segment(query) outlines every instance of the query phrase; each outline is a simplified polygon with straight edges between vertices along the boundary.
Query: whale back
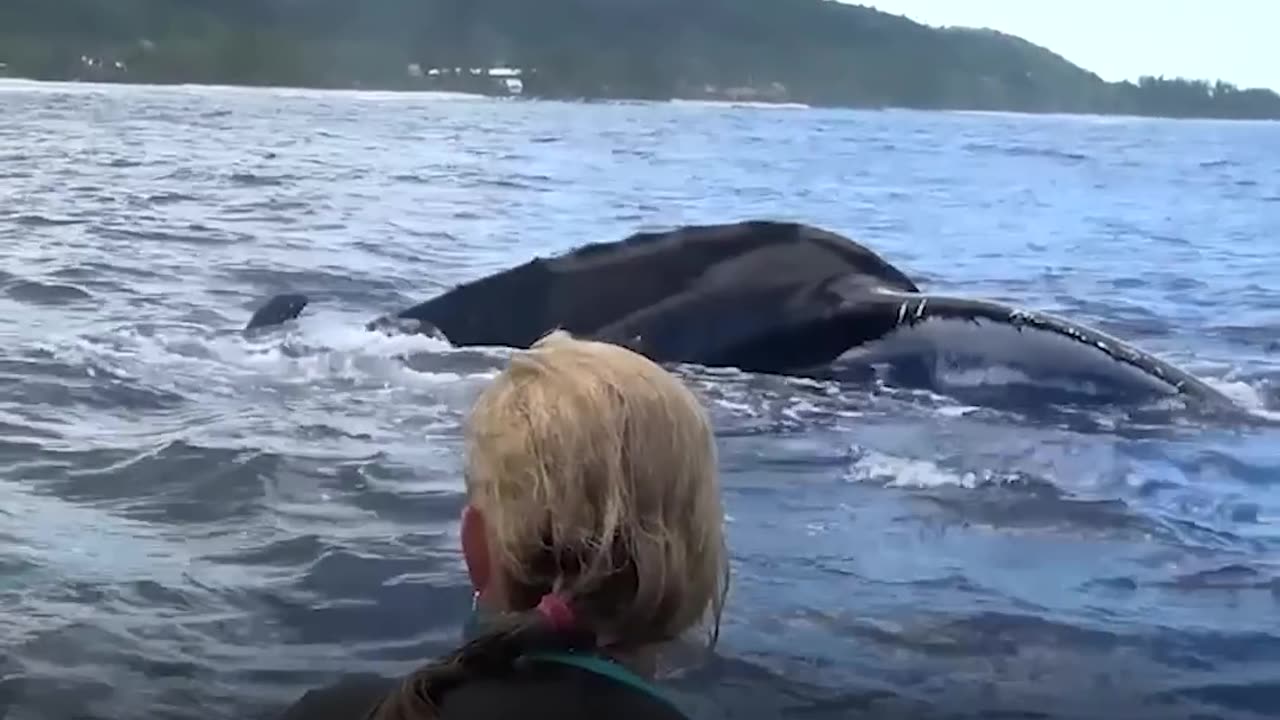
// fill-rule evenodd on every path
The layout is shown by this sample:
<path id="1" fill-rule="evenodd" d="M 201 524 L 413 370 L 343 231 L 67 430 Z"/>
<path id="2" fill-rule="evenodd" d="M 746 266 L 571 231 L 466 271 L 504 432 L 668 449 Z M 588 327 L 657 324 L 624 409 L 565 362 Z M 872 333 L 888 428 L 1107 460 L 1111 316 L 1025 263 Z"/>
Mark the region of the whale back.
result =
<path id="1" fill-rule="evenodd" d="M 399 318 L 413 320 L 438 330 L 454 345 L 501 345 L 525 348 L 549 331 L 557 328 L 587 336 L 632 314 L 698 288 L 727 285 L 742 288 L 804 285 L 839 275 L 858 274 L 870 284 L 910 292 L 918 290 L 911 279 L 869 249 L 844 236 L 801 223 L 752 221 L 732 224 L 689 226 L 667 232 L 641 232 L 620 241 L 587 245 L 553 258 L 538 258 L 508 270 L 473 281 L 400 313 Z"/>

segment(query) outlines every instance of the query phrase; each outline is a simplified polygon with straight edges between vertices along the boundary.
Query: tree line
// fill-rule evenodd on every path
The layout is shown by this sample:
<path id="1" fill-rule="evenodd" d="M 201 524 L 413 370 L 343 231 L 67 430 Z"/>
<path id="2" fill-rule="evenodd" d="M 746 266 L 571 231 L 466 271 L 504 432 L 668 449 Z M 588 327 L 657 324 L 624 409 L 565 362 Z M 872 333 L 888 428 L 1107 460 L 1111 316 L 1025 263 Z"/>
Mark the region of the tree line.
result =
<path id="1" fill-rule="evenodd" d="M 517 67 L 526 69 L 525 94 L 535 97 L 586 98 L 758 97 L 833 106 L 1143 114 L 1182 117 L 1280 118 L 1280 95 L 1266 89 L 1240 89 L 1228 83 L 1152 76 L 1133 82 L 1109 83 L 1046 49 L 1013 36 L 988 30 L 932 28 L 866 7 L 819 0 L 334 0 L 4 0 L 0 5 L 0 60 L 11 74 L 46 79 L 289 85 L 325 87 L 416 88 L 447 81 L 409 72 L 409 68 Z M 463 76 L 461 89 L 503 90 Z"/>

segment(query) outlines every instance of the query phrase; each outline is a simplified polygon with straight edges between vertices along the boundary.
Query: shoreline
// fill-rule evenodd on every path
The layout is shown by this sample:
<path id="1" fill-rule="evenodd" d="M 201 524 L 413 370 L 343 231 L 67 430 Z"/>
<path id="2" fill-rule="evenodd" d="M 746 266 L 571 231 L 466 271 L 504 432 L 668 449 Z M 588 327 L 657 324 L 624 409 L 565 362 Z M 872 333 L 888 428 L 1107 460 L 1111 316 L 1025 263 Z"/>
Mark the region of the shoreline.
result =
<path id="1" fill-rule="evenodd" d="M 14 75 L 0 75 L 0 92 L 21 88 L 78 88 L 86 90 L 105 90 L 117 88 L 141 88 L 171 90 L 203 90 L 297 94 L 329 93 L 397 97 L 420 96 L 453 101 L 492 100 L 540 103 L 632 105 L 668 105 L 712 108 L 778 110 L 834 110 L 854 112 L 910 112 L 1000 116 L 1130 119 L 1135 120 L 1252 123 L 1280 124 L 1280 118 L 1246 118 L 1218 115 L 1169 115 L 1088 111 L 1044 111 L 1009 109 L 935 108 L 900 106 L 867 106 L 761 100 L 740 100 L 678 96 L 664 99 L 617 97 L 562 97 L 471 92 L 391 85 L 362 87 L 314 85 L 236 84 L 186 82 L 153 82 L 122 80 L 41 79 Z"/>

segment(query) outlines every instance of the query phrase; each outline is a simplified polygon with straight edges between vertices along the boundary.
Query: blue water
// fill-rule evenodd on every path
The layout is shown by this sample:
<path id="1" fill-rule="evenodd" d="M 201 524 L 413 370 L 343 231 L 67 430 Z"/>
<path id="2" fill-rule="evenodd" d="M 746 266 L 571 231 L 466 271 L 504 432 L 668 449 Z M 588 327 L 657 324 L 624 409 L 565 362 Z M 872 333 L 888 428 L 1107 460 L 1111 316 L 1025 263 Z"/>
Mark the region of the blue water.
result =
<path id="1" fill-rule="evenodd" d="M 451 351 L 430 340 L 369 335 L 360 325 L 455 283 L 533 256 L 675 223 L 771 218 L 810 221 L 863 240 L 932 289 L 997 298 L 1087 321 L 1198 372 L 1249 410 L 1248 423 L 1090 407 L 1035 414 L 971 407 L 941 396 L 682 368 L 712 409 L 719 434 L 735 578 L 721 644 L 711 662 L 678 675 L 674 691 L 700 717 L 972 716 L 983 709 L 1043 717 L 1259 718 L 1280 708 L 1280 182 L 1280 125 L 1140 119 L 711 107 L 702 105 L 526 103 L 439 96 L 198 88 L 105 87 L 11 82 L 0 87 L 0 705 L 12 718 L 240 718 L 261 716 L 345 672 L 403 672 L 455 642 L 469 597 L 454 536 L 461 503 L 459 418 L 504 357 L 500 350 Z M 261 299 L 281 290 L 309 292 L 315 303 L 295 331 L 248 341 L 236 332 Z"/>

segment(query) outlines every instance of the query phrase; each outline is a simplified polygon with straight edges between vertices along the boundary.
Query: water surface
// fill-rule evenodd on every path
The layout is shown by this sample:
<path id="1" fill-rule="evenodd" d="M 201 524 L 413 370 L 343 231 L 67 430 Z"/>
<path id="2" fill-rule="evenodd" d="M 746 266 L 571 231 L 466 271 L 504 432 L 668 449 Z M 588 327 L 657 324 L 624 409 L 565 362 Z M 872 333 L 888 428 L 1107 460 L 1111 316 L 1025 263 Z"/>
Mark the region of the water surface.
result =
<path id="1" fill-rule="evenodd" d="M 260 716 L 344 672 L 403 672 L 454 643 L 470 598 L 454 535 L 461 502 L 459 421 L 477 390 L 502 365 L 502 351 L 453 351 L 424 338 L 387 338 L 361 331 L 362 322 L 462 281 L 531 257 L 678 223 L 767 218 L 809 221 L 862 239 L 933 290 L 992 297 L 1083 319 L 1196 371 L 1261 416 L 1280 405 L 1280 125 L 1143 119 L 708 107 L 703 105 L 526 103 L 442 96 L 206 88 L 111 87 L 10 82 L 0 86 L 0 699 L 10 718 L 238 718 Z M 683 368 L 712 409 L 719 434 L 735 578 L 718 657 L 675 685 L 697 717 L 845 718 L 891 711 L 930 718 L 998 710 L 1039 717 L 1261 717 L 1280 708 L 1280 439 L 1276 427 L 1088 409 L 1029 415 L 967 406 L 941 396 Z M 296 330 L 247 341 L 236 332 L 262 298 L 284 290 L 310 293 L 314 303 Z"/>

